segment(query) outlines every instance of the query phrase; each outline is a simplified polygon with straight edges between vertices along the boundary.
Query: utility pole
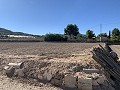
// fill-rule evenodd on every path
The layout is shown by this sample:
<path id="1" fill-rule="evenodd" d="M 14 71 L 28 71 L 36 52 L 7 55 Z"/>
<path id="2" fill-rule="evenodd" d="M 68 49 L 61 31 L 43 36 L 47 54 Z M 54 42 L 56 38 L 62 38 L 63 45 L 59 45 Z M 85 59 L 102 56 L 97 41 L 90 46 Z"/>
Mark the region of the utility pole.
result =
<path id="1" fill-rule="evenodd" d="M 102 24 L 100 24 L 100 34 L 102 34 Z M 102 35 L 100 35 L 100 42 L 102 42 Z"/>

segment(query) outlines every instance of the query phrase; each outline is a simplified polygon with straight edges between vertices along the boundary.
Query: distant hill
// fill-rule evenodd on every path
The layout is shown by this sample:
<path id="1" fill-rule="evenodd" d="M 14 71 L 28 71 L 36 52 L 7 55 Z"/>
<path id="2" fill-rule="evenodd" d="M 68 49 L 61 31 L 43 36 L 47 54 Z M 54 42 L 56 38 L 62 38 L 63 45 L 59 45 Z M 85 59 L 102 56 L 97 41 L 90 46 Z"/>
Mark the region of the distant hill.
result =
<path id="1" fill-rule="evenodd" d="M 31 36 L 33 34 L 29 34 L 21 32 L 14 32 L 10 30 L 4 28 L 0 28 L 0 35 L 20 35 Z"/>

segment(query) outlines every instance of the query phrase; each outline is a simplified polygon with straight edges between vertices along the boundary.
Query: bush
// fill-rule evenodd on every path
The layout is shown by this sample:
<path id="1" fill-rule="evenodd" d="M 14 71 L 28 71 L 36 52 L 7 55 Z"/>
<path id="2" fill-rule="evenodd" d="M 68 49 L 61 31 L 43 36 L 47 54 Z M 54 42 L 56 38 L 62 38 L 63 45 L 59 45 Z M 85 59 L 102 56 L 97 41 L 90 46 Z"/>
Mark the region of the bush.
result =
<path id="1" fill-rule="evenodd" d="M 111 41 L 114 42 L 120 42 L 120 37 L 118 36 L 112 36 Z"/>
<path id="2" fill-rule="evenodd" d="M 67 41 L 67 36 L 59 34 L 46 34 L 45 37 L 44 41 Z"/>

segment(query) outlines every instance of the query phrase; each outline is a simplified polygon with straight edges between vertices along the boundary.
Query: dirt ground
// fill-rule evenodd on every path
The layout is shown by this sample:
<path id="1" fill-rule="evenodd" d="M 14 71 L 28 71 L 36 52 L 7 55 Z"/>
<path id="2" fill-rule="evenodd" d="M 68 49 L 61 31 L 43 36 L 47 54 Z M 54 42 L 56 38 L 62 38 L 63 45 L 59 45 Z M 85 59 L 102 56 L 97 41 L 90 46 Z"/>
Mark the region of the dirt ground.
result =
<path id="1" fill-rule="evenodd" d="M 39 61 L 54 62 L 59 64 L 60 63 L 71 63 L 78 64 L 86 68 L 97 68 L 100 66 L 91 58 L 91 54 L 90 52 L 91 48 L 99 44 L 97 43 L 53 43 L 39 42 L 35 43 L 27 42 L 28 43 L 23 42 L 17 43 L 19 42 L 14 42 L 10 43 L 6 42 L 1 42 L 0 45 L 0 75 L 0 90 L 64 90 L 61 88 L 52 86 L 51 84 L 39 82 L 39 86 L 38 84 L 30 83 L 26 80 L 17 80 L 12 78 L 7 78 L 2 71 L 3 67 L 7 64 L 11 62 L 17 62 L 33 60 L 34 61 Z M 118 53 L 119 56 L 120 54 L 119 49 L 120 51 L 120 46 L 118 45 L 112 45 L 114 46 L 110 46 Z M 33 82 L 36 82 L 34 79 Z"/>

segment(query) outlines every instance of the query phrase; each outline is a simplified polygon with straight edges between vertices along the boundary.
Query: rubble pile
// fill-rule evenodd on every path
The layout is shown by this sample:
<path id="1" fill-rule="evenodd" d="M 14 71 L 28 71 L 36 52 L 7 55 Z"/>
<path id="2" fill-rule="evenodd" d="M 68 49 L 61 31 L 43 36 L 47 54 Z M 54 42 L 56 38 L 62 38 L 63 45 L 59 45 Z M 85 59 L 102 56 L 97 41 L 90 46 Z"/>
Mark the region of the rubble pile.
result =
<path id="1" fill-rule="evenodd" d="M 108 56 L 105 56 L 100 50 L 100 48 L 97 49 L 99 49 L 98 52 L 95 52 L 97 48 L 94 48 L 92 52 L 93 54 L 93 59 L 98 62 L 101 66 L 102 67 L 90 69 L 92 68 L 86 68 L 78 63 L 64 62 L 65 63 L 61 62 L 45 61 L 40 61 L 30 60 L 18 63 L 10 63 L 6 66 L 4 68 L 5 71 L 7 76 L 10 77 L 19 77 L 25 79 L 34 79 L 38 81 L 39 82 L 50 83 L 55 86 L 61 87 L 62 88 L 66 88 L 84 90 L 120 90 L 116 88 L 119 86 L 119 79 L 116 79 L 116 77 L 119 77 L 119 72 L 116 70 L 113 71 L 112 65 L 111 63 L 109 67 L 109 57 L 114 57 L 114 58 L 110 58 L 110 61 L 113 62 L 113 60 L 111 59 L 115 59 L 116 60 L 117 55 L 114 53 L 107 53 Z M 103 47 L 101 46 L 99 47 L 102 47 L 102 50 L 104 50 Z M 105 49 L 106 51 L 109 49 Z M 116 65 L 115 63 L 116 61 L 113 63 Z M 118 63 L 117 66 L 118 67 L 119 67 Z M 106 71 L 109 70 L 111 71 Z M 105 51 L 104 53 L 106 53 Z M 106 61 L 107 59 L 108 61 Z"/>
<path id="2" fill-rule="evenodd" d="M 84 69 L 77 65 L 69 63 L 63 63 L 47 62 L 29 61 L 24 61 L 26 62 L 18 63 L 10 63 L 3 69 L 6 69 L 6 73 L 8 77 L 13 77 L 30 78 L 35 79 L 39 81 L 40 82 L 47 82 L 51 83 L 51 84 L 56 86 L 63 87 L 71 88 L 83 90 L 97 90 L 95 89 L 102 90 L 114 90 L 114 89 L 108 81 L 106 77 L 106 76 L 103 75 L 100 70 L 96 69 Z"/>

